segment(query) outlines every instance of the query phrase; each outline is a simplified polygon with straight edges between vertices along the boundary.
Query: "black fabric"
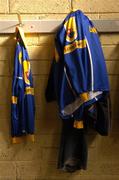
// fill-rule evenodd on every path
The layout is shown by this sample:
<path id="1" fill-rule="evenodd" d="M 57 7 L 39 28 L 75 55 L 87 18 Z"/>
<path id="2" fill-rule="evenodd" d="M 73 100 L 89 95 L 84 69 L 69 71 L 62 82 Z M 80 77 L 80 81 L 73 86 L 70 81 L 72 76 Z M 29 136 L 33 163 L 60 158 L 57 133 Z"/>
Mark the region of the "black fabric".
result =
<path id="1" fill-rule="evenodd" d="M 55 68 L 54 67 L 56 63 L 55 64 L 55 60 L 53 60 L 50 71 L 47 85 L 45 93 L 45 95 L 47 102 L 50 102 L 56 100 L 56 95 L 54 87 L 55 87 L 54 84 L 54 73 L 55 75 L 54 70 Z"/>
<path id="2" fill-rule="evenodd" d="M 62 130 L 61 139 L 59 155 L 58 166 L 58 168 L 62 169 L 69 172 L 73 172 L 80 169 L 86 169 L 87 163 L 87 157 L 88 153 L 87 152 L 87 148 L 86 135 L 83 129 L 75 129 L 73 126 L 74 120 L 72 119 L 68 120 L 63 120 L 62 123 Z"/>
<path id="3" fill-rule="evenodd" d="M 108 134 L 110 126 L 111 113 L 110 110 L 110 99 L 109 95 L 105 95 L 104 97 L 99 99 L 96 103 L 85 108 L 84 114 L 83 117 L 84 125 L 84 129 L 77 129 L 73 127 L 74 121 L 73 119 L 66 120 L 62 120 L 62 130 L 60 147 L 59 154 L 58 164 L 58 168 L 59 168 L 68 172 L 75 172 L 76 170 L 85 169 L 86 169 L 87 165 L 88 152 L 87 141 L 87 137 L 86 139 L 87 133 L 87 129 L 88 131 L 91 127 L 92 128 L 98 132 L 99 134 L 104 136 Z"/>
<path id="4" fill-rule="evenodd" d="M 108 135 L 109 131 L 111 127 L 111 108 L 110 97 L 108 96 L 106 96 L 102 98 L 97 102 L 97 117 L 96 121 L 95 128 L 98 133 L 102 135 Z"/>
<path id="5" fill-rule="evenodd" d="M 111 107 L 110 98 L 109 94 L 105 94 L 105 96 L 104 96 L 98 100 L 94 105 L 93 103 L 93 107 L 90 111 L 90 107 L 86 107 L 85 110 L 84 115 L 85 129 L 88 129 L 90 127 L 96 130 L 99 134 L 104 136 L 108 135 L 111 125 Z"/>

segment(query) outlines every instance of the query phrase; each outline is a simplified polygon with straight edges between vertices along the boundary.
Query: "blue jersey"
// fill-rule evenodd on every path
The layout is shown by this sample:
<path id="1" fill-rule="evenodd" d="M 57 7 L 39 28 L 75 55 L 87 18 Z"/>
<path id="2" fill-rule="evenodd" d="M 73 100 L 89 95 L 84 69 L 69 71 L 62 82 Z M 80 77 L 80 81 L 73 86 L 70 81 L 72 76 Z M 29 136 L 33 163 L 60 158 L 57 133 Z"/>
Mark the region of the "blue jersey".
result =
<path id="1" fill-rule="evenodd" d="M 56 35 L 55 46 L 55 54 L 54 59 L 52 63 L 47 87 L 46 92 L 46 97 L 47 101 L 57 100 L 59 108 L 59 113 L 63 123 L 62 130 L 60 149 L 59 153 L 58 168 L 62 169 L 69 172 L 73 172 L 79 169 L 86 169 L 87 161 L 87 157 L 88 153 L 85 133 L 87 128 L 91 126 L 99 133 L 102 135 L 108 135 L 108 131 L 110 127 L 110 112 L 109 89 L 109 85 L 108 78 L 104 56 L 102 50 L 97 31 L 92 22 L 79 10 L 70 13 L 65 19 L 61 25 Z"/>
<path id="2" fill-rule="evenodd" d="M 55 48 L 55 56 L 52 65 L 50 73 L 49 80 L 47 88 L 46 93 L 47 100 L 57 99 L 60 115 L 62 119 L 67 119 L 74 116 L 74 119 L 81 119 L 83 113 L 84 107 L 94 103 L 107 92 L 109 92 L 109 85 L 107 71 L 104 57 L 103 53 L 97 32 L 97 31 L 90 19 L 79 10 L 76 11 L 70 13 L 65 19 L 59 29 L 56 35 Z"/>
<path id="3" fill-rule="evenodd" d="M 11 114 L 11 123 L 12 123 L 11 127 L 11 131 L 13 143 L 17 143 L 17 142 L 21 141 L 21 137 L 27 135 L 34 141 L 34 121 L 35 111 L 34 96 L 34 92 L 32 75 L 31 71 L 29 58 L 27 50 L 25 44 L 24 40 L 24 36 L 22 33 L 20 28 L 17 28 L 16 33 L 16 45 L 14 61 L 14 68 L 12 86 L 12 95 Z"/>

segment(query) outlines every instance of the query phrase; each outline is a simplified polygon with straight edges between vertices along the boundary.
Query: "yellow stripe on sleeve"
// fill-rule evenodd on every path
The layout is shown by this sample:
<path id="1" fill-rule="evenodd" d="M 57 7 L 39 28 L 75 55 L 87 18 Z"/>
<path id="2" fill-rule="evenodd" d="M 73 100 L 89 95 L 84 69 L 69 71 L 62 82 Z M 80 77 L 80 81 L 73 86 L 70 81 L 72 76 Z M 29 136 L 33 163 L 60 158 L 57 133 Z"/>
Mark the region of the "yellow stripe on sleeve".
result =
<path id="1" fill-rule="evenodd" d="M 83 102 L 85 102 L 89 100 L 89 93 L 87 92 L 80 94 L 80 96 Z"/>
<path id="2" fill-rule="evenodd" d="M 16 96 L 12 96 L 12 104 L 17 104 L 18 98 Z"/>
<path id="3" fill-rule="evenodd" d="M 12 138 L 12 144 L 18 144 L 23 142 L 24 141 L 29 141 L 34 143 L 35 141 L 35 135 L 33 134 L 29 134 L 25 136 L 15 137 L 17 136 L 13 137 Z"/>
<path id="4" fill-rule="evenodd" d="M 34 95 L 34 88 L 28 87 L 26 87 L 25 92 L 26 95 L 30 95 L 28 94 L 33 95 Z"/>
<path id="5" fill-rule="evenodd" d="M 84 127 L 83 121 L 79 120 L 80 121 L 76 120 L 74 122 L 74 128 L 79 129 L 83 129 Z"/>

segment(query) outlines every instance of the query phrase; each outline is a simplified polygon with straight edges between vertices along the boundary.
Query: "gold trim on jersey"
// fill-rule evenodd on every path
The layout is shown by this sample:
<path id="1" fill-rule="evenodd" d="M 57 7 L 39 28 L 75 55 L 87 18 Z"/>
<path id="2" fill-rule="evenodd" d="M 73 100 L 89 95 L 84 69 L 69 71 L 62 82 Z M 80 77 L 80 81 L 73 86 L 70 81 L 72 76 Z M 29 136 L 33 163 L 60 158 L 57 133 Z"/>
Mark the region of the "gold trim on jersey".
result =
<path id="1" fill-rule="evenodd" d="M 26 84 L 30 85 L 29 75 L 30 73 L 30 62 L 27 60 L 23 60 L 23 70 L 24 76 L 24 80 Z"/>
<path id="2" fill-rule="evenodd" d="M 71 17 L 65 22 L 64 27 L 66 31 L 66 39 L 69 43 L 70 42 L 74 41 L 77 37 L 77 30 L 76 21 L 75 17 Z"/>
<path id="3" fill-rule="evenodd" d="M 25 94 L 28 95 L 29 94 L 34 95 L 34 88 L 28 87 L 26 87 L 25 90 Z"/>
<path id="4" fill-rule="evenodd" d="M 12 137 L 12 144 L 18 144 L 23 142 L 24 141 L 28 141 L 26 140 L 33 142 L 34 144 L 35 140 L 35 135 L 33 134 L 27 134 L 25 137 L 25 135 L 18 137 L 14 136 L 16 137 Z"/>
<path id="5" fill-rule="evenodd" d="M 89 31 L 92 33 L 97 33 L 97 31 L 95 27 L 89 27 Z"/>
<path id="6" fill-rule="evenodd" d="M 77 121 L 79 120 L 75 120 L 74 123 L 74 128 L 79 129 L 83 129 L 84 127 L 83 121 L 81 120 Z"/>
<path id="7" fill-rule="evenodd" d="M 18 98 L 16 96 L 12 96 L 12 104 L 17 104 Z"/>
<path id="8" fill-rule="evenodd" d="M 86 40 L 85 39 L 83 40 L 77 40 L 72 43 L 65 46 L 64 49 L 64 54 L 67 54 L 72 52 L 76 49 L 81 49 L 86 47 Z"/>
<path id="9" fill-rule="evenodd" d="M 20 64 L 22 64 L 22 52 L 20 51 L 18 55 L 18 59 Z"/>

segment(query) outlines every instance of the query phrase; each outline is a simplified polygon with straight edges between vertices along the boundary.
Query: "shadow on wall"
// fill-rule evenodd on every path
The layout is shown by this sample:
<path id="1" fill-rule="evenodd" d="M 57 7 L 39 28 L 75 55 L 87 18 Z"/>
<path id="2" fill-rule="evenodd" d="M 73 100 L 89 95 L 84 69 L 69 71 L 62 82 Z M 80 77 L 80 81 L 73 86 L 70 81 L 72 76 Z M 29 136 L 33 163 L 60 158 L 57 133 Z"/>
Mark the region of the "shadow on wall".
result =
<path id="1" fill-rule="evenodd" d="M 1 123 L 0 128 L 0 135 L 1 139 L 0 141 L 4 143 L 5 142 L 9 144 L 10 142 L 10 131 L 11 127 L 10 118 L 11 117 L 10 115 L 11 97 L 11 86 L 12 82 L 11 73 L 11 64 L 13 60 L 13 51 L 15 43 L 13 35 L 0 35 L 0 48 L 1 52 L 0 61 L 1 66 L 0 75 L 0 95 L 1 93 L 0 100 L 1 98 L 0 105 L 1 103 L 0 119 Z"/>
<path id="2" fill-rule="evenodd" d="M 111 128 L 112 126 L 111 131 L 112 133 L 117 132 L 119 131 L 119 120 L 118 122 L 119 114 L 119 107 L 118 109 L 119 105 L 119 44 L 117 44 L 114 49 L 111 53 L 110 55 L 110 59 L 113 59 L 108 61 L 107 62 L 107 66 L 110 79 L 110 83 L 111 95 L 111 103 L 112 115 Z"/>

